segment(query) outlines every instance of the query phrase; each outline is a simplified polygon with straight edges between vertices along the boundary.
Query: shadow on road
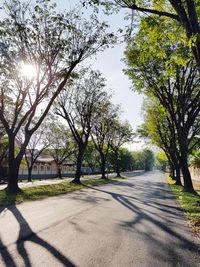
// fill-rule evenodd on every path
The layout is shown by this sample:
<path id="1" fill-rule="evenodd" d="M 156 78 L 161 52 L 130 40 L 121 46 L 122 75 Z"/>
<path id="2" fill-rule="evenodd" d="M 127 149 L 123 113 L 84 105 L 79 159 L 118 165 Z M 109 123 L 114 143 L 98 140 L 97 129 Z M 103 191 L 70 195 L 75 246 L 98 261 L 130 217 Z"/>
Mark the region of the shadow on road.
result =
<path id="1" fill-rule="evenodd" d="M 129 231 L 136 231 L 146 239 L 146 243 L 150 243 L 151 254 L 154 254 L 157 259 L 159 258 L 163 265 L 170 262 L 170 266 L 193 266 L 189 258 L 184 257 L 180 254 L 180 250 L 184 251 L 188 251 L 190 255 L 194 256 L 199 255 L 198 246 L 187 238 L 180 234 L 176 227 L 180 229 L 184 225 L 176 225 L 175 230 L 173 229 L 174 219 L 180 218 L 185 219 L 180 208 L 162 203 L 168 200 L 174 199 L 174 197 L 171 193 L 171 191 L 165 188 L 162 183 L 150 183 L 149 181 L 139 185 L 139 188 L 136 184 L 134 190 L 140 189 L 141 193 L 139 197 L 126 194 L 107 191 L 97 187 L 85 186 L 92 189 L 109 195 L 116 201 L 128 209 L 133 213 L 133 219 L 130 221 L 123 220 L 120 224 L 120 226 Z M 160 240 L 155 233 L 159 229 L 169 241 L 170 246 L 165 244 L 164 240 Z M 126 186 L 130 187 L 130 183 L 121 181 L 115 184 L 117 190 L 118 186 Z M 145 225 L 141 231 L 141 225 Z M 127 190 L 123 188 L 123 192 Z M 141 197 L 142 195 L 146 197 Z"/>
<path id="2" fill-rule="evenodd" d="M 194 265 L 193 259 L 198 253 L 198 246 L 193 243 L 184 233 L 184 225 L 178 223 L 183 216 L 181 211 L 173 202 L 174 197 L 168 189 L 163 186 L 163 183 L 157 182 L 143 181 L 142 183 L 134 184 L 127 181 L 121 181 L 113 184 L 111 192 L 100 187 L 85 186 L 92 189 L 92 193 L 88 190 L 75 193 L 69 197 L 80 201 L 89 202 L 97 204 L 103 201 L 108 201 L 112 199 L 130 211 L 131 216 L 128 220 L 120 218 L 118 225 L 126 231 L 134 231 L 145 239 L 145 246 L 140 249 L 150 250 L 151 255 L 159 261 L 161 266 L 176 266 L 193 267 L 199 265 Z M 19 225 L 19 231 L 18 240 L 16 244 L 18 253 L 23 260 L 24 266 L 31 267 L 30 259 L 25 246 L 26 241 L 32 242 L 43 248 L 49 253 L 62 265 L 71 267 L 76 266 L 70 261 L 60 252 L 56 248 L 46 241 L 38 236 L 31 228 L 26 220 L 15 205 L 7 208 L 15 217 Z M 0 236 L 0 252 L 6 267 L 16 267 L 17 263 L 9 251 L 4 245 Z M 105 197 L 99 196 L 97 192 L 106 193 Z M 177 224 L 174 228 L 174 220 L 178 218 Z M 76 224 L 77 231 L 82 231 Z M 0 214 L 5 209 L 0 209 Z M 132 190 L 132 194 L 130 194 L 130 186 Z"/>
<path id="3" fill-rule="evenodd" d="M 23 266 L 27 267 L 31 267 L 32 266 L 27 252 L 25 246 L 25 241 L 29 241 L 34 243 L 42 247 L 47 250 L 50 254 L 56 258 L 58 262 L 60 262 L 64 266 L 71 267 L 75 267 L 75 265 L 71 262 L 61 253 L 54 247 L 49 243 L 41 238 L 34 232 L 32 230 L 27 222 L 15 205 L 7 208 L 14 216 L 18 222 L 20 227 L 19 232 L 18 239 L 16 243 L 17 247 L 17 250 L 19 254 L 23 260 L 24 264 Z M 0 254 L 5 264 L 5 266 L 10 267 L 15 267 L 17 266 L 13 258 L 7 249 L 2 242 L 1 237 L 0 240 Z M 3 210 L 3 208 L 0 212 L 0 214 Z"/>

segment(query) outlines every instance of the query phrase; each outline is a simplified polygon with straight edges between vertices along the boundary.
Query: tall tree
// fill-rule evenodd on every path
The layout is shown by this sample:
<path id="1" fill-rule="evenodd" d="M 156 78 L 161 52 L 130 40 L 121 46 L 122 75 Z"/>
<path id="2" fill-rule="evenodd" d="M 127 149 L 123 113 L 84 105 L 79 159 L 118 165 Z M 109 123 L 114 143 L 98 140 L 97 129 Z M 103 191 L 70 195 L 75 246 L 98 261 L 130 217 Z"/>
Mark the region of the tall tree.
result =
<path id="1" fill-rule="evenodd" d="M 76 171 L 75 177 L 72 182 L 75 183 L 80 184 L 81 171 L 81 167 L 84 154 L 88 141 L 91 131 L 93 118 L 101 103 L 105 101 L 107 96 L 106 92 L 104 91 L 105 83 L 104 78 L 102 78 L 100 73 L 95 71 L 86 69 L 82 69 L 79 74 L 79 77 L 63 92 L 59 98 L 56 108 L 56 114 L 60 116 L 67 121 L 68 124 L 78 148 Z"/>
<path id="2" fill-rule="evenodd" d="M 101 165 L 101 177 L 102 179 L 106 179 L 106 164 L 109 151 L 113 137 L 113 127 L 118 113 L 117 110 L 118 108 L 113 106 L 109 100 L 101 104 L 94 117 L 92 125 L 92 130 L 91 134 L 93 142 L 98 152 L 99 152 Z"/>
<path id="3" fill-rule="evenodd" d="M 83 160 L 90 169 L 92 173 L 97 172 L 95 171 L 99 169 L 99 163 L 100 159 L 99 158 L 99 154 L 92 140 L 89 140 L 85 151 Z"/>
<path id="4" fill-rule="evenodd" d="M 178 142 L 177 137 L 175 124 L 173 122 L 170 118 L 170 116 L 159 102 L 159 101 L 155 99 L 149 99 L 145 101 L 144 108 L 144 118 L 145 120 L 142 128 L 143 128 L 145 132 L 145 136 L 147 135 L 151 140 L 154 144 L 161 148 L 165 153 L 168 159 L 171 171 L 172 178 L 176 179 L 176 185 L 181 185 L 180 174 L 180 164 L 179 157 L 180 155 Z"/>
<path id="5" fill-rule="evenodd" d="M 155 158 L 155 166 L 159 169 L 165 172 L 167 169 L 168 159 L 164 151 L 162 150 L 160 150 L 156 153 Z"/>
<path id="6" fill-rule="evenodd" d="M 145 171 L 149 171 L 152 170 L 154 163 L 154 154 L 150 149 L 146 148 L 142 151 L 142 158 L 144 169 Z"/>
<path id="7" fill-rule="evenodd" d="M 38 128 L 48 113 L 54 101 L 68 82 L 75 68 L 78 64 L 104 47 L 106 47 L 114 35 L 105 33 L 107 27 L 106 23 L 99 23 L 94 15 L 87 21 L 79 16 L 76 11 L 66 12 L 58 12 L 55 5 L 51 1 L 41 0 L 36 1 L 35 6 L 16 0 L 11 0 L 3 6 L 6 12 L 6 16 L 0 22 L 1 35 L 0 48 L 0 120 L 7 134 L 9 142 L 8 179 L 8 191 L 18 191 L 18 175 L 19 167 L 29 141 L 32 135 Z M 18 153 L 15 153 L 15 142 L 17 134 L 23 127 L 24 137 Z M 39 120 L 34 120 L 36 115 Z"/>
<path id="8" fill-rule="evenodd" d="M 199 86 L 200 81 L 196 66 L 194 66 L 193 62 L 187 59 L 188 54 L 184 54 L 187 48 L 184 49 L 183 43 L 176 42 L 176 46 L 167 40 L 161 44 L 158 30 L 160 26 L 155 22 L 153 29 L 157 33 L 154 42 L 157 41 L 160 48 L 158 53 L 151 47 L 153 46 L 149 26 L 149 18 L 143 20 L 143 24 L 134 44 L 131 44 L 126 53 L 128 68 L 127 72 L 133 80 L 136 87 L 141 91 L 145 92 L 146 95 L 155 97 L 165 109 L 169 115 L 171 120 L 175 126 L 180 154 L 179 160 L 181 164 L 184 181 L 184 187 L 186 191 L 193 191 L 193 187 L 190 174 L 188 168 L 188 155 L 193 145 L 194 136 L 198 134 L 199 130 L 199 124 L 196 119 L 200 111 L 200 99 Z M 175 33 L 170 31 L 171 35 L 174 37 Z M 143 55 L 146 50 L 146 56 Z M 183 60 L 184 56 L 187 61 Z"/>
<path id="9" fill-rule="evenodd" d="M 125 171 L 130 171 L 134 170 L 135 166 L 135 161 L 133 156 L 131 152 L 127 149 L 122 147 L 122 148 L 119 149 L 119 153 L 118 162 L 120 171 L 127 172 Z M 109 156 L 109 165 L 114 169 L 116 169 L 116 158 L 114 152 L 111 150 L 110 149 Z"/>
<path id="10" fill-rule="evenodd" d="M 5 136 L 0 138 L 0 180 L 2 179 L 4 180 L 6 176 L 7 172 L 6 174 L 8 159 L 8 140 Z"/>
<path id="11" fill-rule="evenodd" d="M 114 152 L 116 165 L 115 164 L 116 168 L 117 177 L 120 177 L 120 173 L 119 158 L 119 151 L 123 144 L 130 142 L 132 140 L 133 134 L 132 129 L 130 125 L 127 121 L 122 123 L 118 120 L 115 120 L 115 122 L 112 128 L 112 135 L 113 137 L 111 143 L 111 147 Z"/>

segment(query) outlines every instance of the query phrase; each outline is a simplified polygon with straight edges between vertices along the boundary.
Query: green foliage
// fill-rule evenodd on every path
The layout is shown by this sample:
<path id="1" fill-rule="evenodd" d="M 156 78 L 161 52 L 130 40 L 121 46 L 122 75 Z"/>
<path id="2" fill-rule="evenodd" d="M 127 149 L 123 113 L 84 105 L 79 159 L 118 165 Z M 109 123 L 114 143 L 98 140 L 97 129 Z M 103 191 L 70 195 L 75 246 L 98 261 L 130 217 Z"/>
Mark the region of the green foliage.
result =
<path id="1" fill-rule="evenodd" d="M 52 196 L 63 194 L 77 190 L 82 188 L 82 186 L 76 185 L 69 183 L 57 183 L 59 184 L 43 185 L 30 187 L 24 188 L 17 194 L 10 194 L 5 191 L 7 190 L 1 190 L 0 193 L 0 205 L 9 205 L 15 203 L 20 203 L 26 201 L 31 201 L 41 199 Z"/>
<path id="2" fill-rule="evenodd" d="M 144 164 L 142 160 L 142 151 L 132 151 L 132 154 L 131 152 L 134 162 L 134 170 L 143 170 L 144 168 Z"/>
<path id="3" fill-rule="evenodd" d="M 132 156 L 134 160 L 134 169 L 137 170 L 143 170 L 147 171 L 151 170 L 154 164 L 154 154 L 151 150 L 147 149 L 145 149 L 141 151 L 136 151 L 132 152 Z"/>
<path id="4" fill-rule="evenodd" d="M 197 151 L 194 151 L 190 157 L 189 163 L 191 163 L 189 164 L 195 167 L 200 168 L 200 150 L 195 150 Z"/>
<path id="5" fill-rule="evenodd" d="M 154 155 L 152 151 L 148 149 L 144 149 L 142 153 L 142 158 L 144 166 L 144 170 L 147 171 L 153 170 L 152 169 L 152 168 L 154 164 Z"/>
<path id="6" fill-rule="evenodd" d="M 133 159 L 132 153 L 125 148 L 120 148 L 119 151 L 118 158 L 118 162 L 120 171 L 124 171 L 122 172 L 134 170 L 135 164 L 134 157 Z M 111 149 L 108 156 L 109 161 L 109 165 L 113 167 L 115 170 L 116 163 L 116 159 L 115 154 Z"/>
<path id="7" fill-rule="evenodd" d="M 200 204 L 199 206 L 200 200 L 200 196 L 197 194 L 195 194 L 184 192 L 182 187 L 180 186 L 175 185 L 173 180 L 167 176 L 167 180 L 175 196 L 184 212 L 190 221 L 190 222 L 194 228 L 199 234 L 200 232 Z"/>
<path id="8" fill-rule="evenodd" d="M 151 83 L 154 79 L 155 72 L 151 72 L 153 68 L 156 68 L 158 72 L 156 77 L 157 79 L 156 85 L 162 84 L 167 77 L 171 76 L 174 71 L 176 65 L 185 65 L 187 61 L 191 58 L 191 54 L 187 44 L 186 38 L 182 29 L 177 22 L 165 17 L 158 18 L 158 16 L 152 16 L 141 18 L 140 29 L 135 38 L 130 40 L 125 51 L 125 61 L 127 65 L 127 69 L 125 71 L 133 82 L 135 89 L 140 92 L 144 90 L 146 94 L 151 94 L 154 89 L 154 82 Z M 151 77 L 145 74 L 151 73 Z"/>
<path id="9" fill-rule="evenodd" d="M 93 141 L 89 140 L 84 155 L 83 161 L 83 165 L 89 166 L 92 171 L 94 171 L 95 167 L 99 167 L 100 160 L 98 151 L 97 150 L 93 142 Z"/>
<path id="10" fill-rule="evenodd" d="M 168 165 L 168 160 L 166 155 L 164 151 L 162 150 L 160 150 L 157 154 L 156 152 L 155 161 L 155 166 L 159 169 L 163 171 L 166 171 L 167 163 Z"/>
<path id="11" fill-rule="evenodd" d="M 144 124 L 142 125 L 143 129 L 148 137 L 151 139 L 152 143 L 156 144 L 158 147 L 162 146 L 162 141 L 161 135 L 162 133 L 166 135 L 168 130 L 168 126 L 166 122 L 166 112 L 165 110 L 158 101 L 154 98 L 149 99 L 144 102 Z"/>
<path id="12" fill-rule="evenodd" d="M 0 164 L 2 167 L 6 167 L 8 164 L 8 139 L 5 137 L 4 137 L 0 139 Z"/>
<path id="13" fill-rule="evenodd" d="M 183 41 L 193 54 L 196 61 L 196 65 L 200 66 L 200 59 L 199 55 L 200 39 L 199 19 L 200 13 L 199 0 L 180 1 L 156 0 L 129 0 L 131 1 L 123 0 L 85 0 L 84 2 L 89 2 L 90 5 L 93 4 L 97 6 L 97 11 L 100 4 L 105 7 L 106 10 L 111 10 L 111 12 L 118 11 L 122 8 L 130 9 L 132 11 L 132 15 L 128 16 L 131 20 L 131 24 L 129 27 L 129 34 L 133 28 L 140 28 L 140 24 L 136 23 L 139 27 L 132 27 L 135 26 L 135 22 L 141 20 L 146 19 L 146 20 L 150 19 L 152 25 L 159 21 L 159 31 L 154 32 L 154 30 L 150 29 L 152 33 L 152 40 L 158 38 L 163 39 L 164 35 L 163 45 L 167 37 L 173 46 L 174 45 L 178 52 L 177 42 L 175 41 L 178 39 Z M 175 58 L 171 60 L 176 62 L 176 64 L 183 64 L 185 60 L 179 59 L 175 54 Z M 162 57 L 166 54 L 161 52 L 158 45 L 158 55 Z M 155 44 L 155 49 L 158 43 L 156 39 Z M 152 52 L 156 51 L 153 47 Z M 165 26 L 162 25 L 165 20 Z M 146 40 L 144 40 L 145 45 Z"/>
<path id="14" fill-rule="evenodd" d="M 148 138 L 149 136 L 149 132 L 148 134 L 147 128 L 145 124 L 145 123 L 142 124 L 137 127 L 136 133 L 139 138 Z"/>
<path id="15" fill-rule="evenodd" d="M 84 181 L 84 185 L 80 185 L 76 185 L 72 183 L 66 182 L 56 184 L 44 185 L 29 187 L 21 189 L 20 193 L 15 194 L 11 194 L 9 193 L 5 190 L 0 190 L 0 206 L 5 206 L 10 205 L 16 203 L 21 203 L 25 201 L 29 201 L 40 200 L 48 197 L 55 196 L 68 193 L 77 190 L 83 189 L 85 184 L 87 186 L 93 186 L 118 181 L 119 179 L 123 179 L 126 177 L 122 177 L 120 178 L 110 178 L 105 180 L 103 179 L 92 179 Z"/>
<path id="16" fill-rule="evenodd" d="M 122 171 L 129 171 L 133 170 L 134 165 L 134 161 L 130 151 L 126 150 L 128 149 L 123 148 L 121 150 L 120 148 L 119 156 L 120 160 L 119 162 L 121 170 Z"/>
<path id="17" fill-rule="evenodd" d="M 195 135 L 199 135 L 199 123 L 196 119 L 199 112 L 199 75 L 184 33 L 182 32 L 182 28 L 179 29 L 177 22 L 165 17 L 154 19 L 154 15 L 141 19 L 140 29 L 136 37 L 129 45 L 126 51 L 127 67 L 127 73 L 132 80 L 134 87 L 137 91 L 145 93 L 148 99 L 145 109 L 145 129 L 154 144 L 164 150 L 169 160 L 178 163 L 181 154 L 182 165 L 183 159 L 187 162 L 187 153 L 193 147 L 192 140 Z M 185 173 L 183 177 L 188 177 Z M 184 159 L 183 155 L 186 155 Z"/>
<path id="18" fill-rule="evenodd" d="M 131 126 L 128 122 L 129 121 L 122 122 L 121 123 L 117 117 L 114 121 L 114 123 L 112 126 L 112 139 L 111 146 L 113 150 L 119 149 L 122 145 L 126 143 L 131 141 L 133 137 L 133 134 Z"/>

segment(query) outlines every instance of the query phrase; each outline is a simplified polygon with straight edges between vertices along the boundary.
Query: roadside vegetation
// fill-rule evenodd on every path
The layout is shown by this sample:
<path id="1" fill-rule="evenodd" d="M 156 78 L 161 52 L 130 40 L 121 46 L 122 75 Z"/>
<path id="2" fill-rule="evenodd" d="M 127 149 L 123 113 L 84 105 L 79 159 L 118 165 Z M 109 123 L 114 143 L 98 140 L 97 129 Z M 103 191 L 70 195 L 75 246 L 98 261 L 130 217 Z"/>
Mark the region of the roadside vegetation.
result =
<path id="1" fill-rule="evenodd" d="M 29 187 L 23 188 L 17 193 L 11 193 L 6 189 L 0 191 L 0 206 L 4 206 L 21 203 L 25 201 L 31 201 L 40 200 L 48 197 L 55 196 L 68 193 L 85 188 L 85 186 L 97 186 L 103 184 L 114 182 L 115 182 L 122 179 L 126 179 L 125 175 L 119 177 L 104 179 L 89 179 L 84 181 L 83 184 L 76 184 L 68 182 L 68 181 L 55 184 L 43 185 Z"/>
<path id="2" fill-rule="evenodd" d="M 124 175 L 117 176 L 117 174 L 115 178 L 108 178 L 108 173 L 112 172 L 116 172 L 116 159 L 111 149 L 108 152 L 107 169 L 104 178 L 96 178 L 92 175 L 84 175 L 84 179 L 83 179 L 81 184 L 75 184 L 70 182 L 73 178 L 63 181 L 59 178 L 55 178 L 55 180 L 60 180 L 60 182 L 58 183 L 42 185 L 37 185 L 37 182 L 43 179 L 32 180 L 32 186 L 28 187 L 23 187 L 17 192 L 10 192 L 7 188 L 3 190 L 0 190 L 0 206 L 5 206 L 26 201 L 40 200 L 49 197 L 68 193 L 73 191 L 82 189 L 86 186 L 92 186 L 104 184 L 114 182 L 127 177 L 122 176 Z M 152 169 L 154 162 L 154 156 L 152 151 L 146 149 L 139 151 L 131 152 L 124 148 L 119 148 L 118 165 L 118 171 L 123 172 L 127 171 L 139 170 L 143 170 L 147 171 Z M 94 166 L 91 166 L 91 169 L 97 167 L 98 167 L 98 159 L 94 157 L 95 148 L 91 140 L 88 147 L 90 153 L 86 153 L 83 162 L 84 164 L 88 164 L 90 166 L 88 163 L 95 159 Z M 51 148 L 51 153 L 57 153 L 57 155 L 66 155 L 65 150 L 57 148 L 55 151 Z M 64 153 L 62 154 L 58 154 L 59 152 Z M 80 177 L 83 178 L 83 175 Z M 57 176 L 60 177 L 60 175 Z"/>
<path id="3" fill-rule="evenodd" d="M 167 180 L 170 186 L 172 191 L 181 207 L 189 220 L 190 224 L 192 227 L 195 233 L 200 237 L 200 191 L 196 191 L 198 192 L 196 194 L 184 191 L 182 186 L 176 185 L 174 180 L 173 180 L 168 176 L 167 175 Z"/>

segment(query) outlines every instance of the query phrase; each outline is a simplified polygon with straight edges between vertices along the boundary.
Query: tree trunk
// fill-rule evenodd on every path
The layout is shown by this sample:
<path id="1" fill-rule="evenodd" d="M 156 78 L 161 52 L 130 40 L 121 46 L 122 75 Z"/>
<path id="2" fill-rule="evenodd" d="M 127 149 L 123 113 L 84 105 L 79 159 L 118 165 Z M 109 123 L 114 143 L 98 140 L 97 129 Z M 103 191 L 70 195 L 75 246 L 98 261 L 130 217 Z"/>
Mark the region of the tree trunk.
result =
<path id="1" fill-rule="evenodd" d="M 175 164 L 176 176 L 175 175 L 176 179 L 176 185 L 178 185 L 182 186 L 180 174 L 180 166 L 177 162 L 177 164 Z"/>
<path id="2" fill-rule="evenodd" d="M 179 160 L 182 170 L 184 185 L 184 191 L 189 192 L 195 193 L 193 186 L 191 177 L 190 172 L 188 166 L 188 135 L 186 131 L 185 131 L 181 128 L 180 132 L 179 130 L 179 135 L 180 153 L 180 160 Z"/>
<path id="3" fill-rule="evenodd" d="M 117 177 L 121 177 L 120 170 L 120 168 L 118 159 L 117 158 L 116 165 L 116 171 Z"/>
<path id="4" fill-rule="evenodd" d="M 62 177 L 61 166 L 59 164 L 57 167 L 58 176 L 57 174 L 58 178 L 62 179 Z"/>
<path id="5" fill-rule="evenodd" d="M 20 190 L 18 186 L 18 175 L 19 171 L 20 161 L 16 160 L 15 157 L 15 140 L 14 136 L 9 136 L 9 151 L 8 168 L 8 183 L 7 190 L 12 193 L 16 193 Z"/>
<path id="6" fill-rule="evenodd" d="M 104 155 L 101 155 L 101 179 L 106 179 L 106 173 L 105 169 L 106 165 L 106 161 Z"/>
<path id="7" fill-rule="evenodd" d="M 79 147 L 78 155 L 77 159 L 76 168 L 75 178 L 71 181 L 71 183 L 80 184 L 81 184 L 80 177 L 81 177 L 81 173 L 82 161 L 84 153 L 84 149 L 83 147 Z"/>
<path id="8" fill-rule="evenodd" d="M 169 165 L 170 169 L 170 176 L 172 180 L 176 180 L 175 175 L 175 170 L 174 165 L 171 161 L 170 163 L 170 167 Z"/>
<path id="9" fill-rule="evenodd" d="M 117 177 L 121 177 L 120 172 L 119 160 L 118 155 L 119 157 L 118 153 L 119 155 L 118 150 L 118 148 L 115 152 L 116 165 L 116 169 Z"/>
<path id="10" fill-rule="evenodd" d="M 181 158 L 182 173 L 183 175 L 184 185 L 184 189 L 186 192 L 190 192 L 194 193 L 195 192 L 193 186 L 191 177 L 190 172 L 188 166 L 187 157 L 188 156 L 184 154 L 186 153 L 184 153 Z"/>
<path id="11" fill-rule="evenodd" d="M 32 166 L 28 167 L 28 182 L 31 182 L 32 180 Z"/>
<path id="12" fill-rule="evenodd" d="M 4 169 L 2 165 L 0 163 L 0 180 L 3 180 L 4 178 Z"/>
<path id="13" fill-rule="evenodd" d="M 95 167 L 91 166 L 90 167 L 92 174 L 94 174 L 94 168 Z"/>

